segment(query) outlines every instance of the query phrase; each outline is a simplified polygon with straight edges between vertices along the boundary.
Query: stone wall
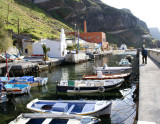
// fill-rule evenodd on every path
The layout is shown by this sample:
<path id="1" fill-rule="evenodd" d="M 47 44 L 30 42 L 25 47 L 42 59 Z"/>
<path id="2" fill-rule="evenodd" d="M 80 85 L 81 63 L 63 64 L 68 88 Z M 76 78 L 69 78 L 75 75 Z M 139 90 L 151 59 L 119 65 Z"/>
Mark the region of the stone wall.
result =
<path id="1" fill-rule="evenodd" d="M 67 54 L 65 58 L 65 62 L 73 63 L 77 63 L 89 60 L 89 56 L 83 53 L 78 53 L 80 54 Z"/>
<path id="2" fill-rule="evenodd" d="M 34 4 L 35 3 L 47 2 L 51 0 L 34 0 Z"/>
<path id="3" fill-rule="evenodd" d="M 160 50 L 150 50 L 152 49 L 148 50 L 148 52 L 149 56 L 155 60 L 159 63 L 160 63 Z"/>

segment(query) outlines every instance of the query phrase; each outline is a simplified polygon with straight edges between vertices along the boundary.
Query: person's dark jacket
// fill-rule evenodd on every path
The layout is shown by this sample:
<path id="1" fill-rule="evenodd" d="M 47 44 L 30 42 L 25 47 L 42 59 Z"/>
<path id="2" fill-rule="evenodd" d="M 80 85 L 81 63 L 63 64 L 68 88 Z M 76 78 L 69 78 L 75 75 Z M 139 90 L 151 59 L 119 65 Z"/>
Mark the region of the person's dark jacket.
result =
<path id="1" fill-rule="evenodd" d="M 142 48 L 142 56 L 147 57 L 148 53 L 146 49 Z"/>

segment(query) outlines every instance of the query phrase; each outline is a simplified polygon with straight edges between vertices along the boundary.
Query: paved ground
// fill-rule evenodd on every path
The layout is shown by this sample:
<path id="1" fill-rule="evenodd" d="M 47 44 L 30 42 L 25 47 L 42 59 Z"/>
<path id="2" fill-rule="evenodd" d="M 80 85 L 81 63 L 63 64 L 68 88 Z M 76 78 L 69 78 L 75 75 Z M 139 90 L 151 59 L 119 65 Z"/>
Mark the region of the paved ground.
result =
<path id="1" fill-rule="evenodd" d="M 142 58 L 140 55 L 140 74 L 139 91 L 139 104 L 138 121 L 142 121 L 155 122 L 156 124 L 160 124 L 160 64 L 156 63 L 155 61 L 148 57 L 148 59 L 147 64 L 142 64 Z M 146 122 L 142 124 L 147 124 Z M 137 123 L 140 124 L 142 123 Z"/>

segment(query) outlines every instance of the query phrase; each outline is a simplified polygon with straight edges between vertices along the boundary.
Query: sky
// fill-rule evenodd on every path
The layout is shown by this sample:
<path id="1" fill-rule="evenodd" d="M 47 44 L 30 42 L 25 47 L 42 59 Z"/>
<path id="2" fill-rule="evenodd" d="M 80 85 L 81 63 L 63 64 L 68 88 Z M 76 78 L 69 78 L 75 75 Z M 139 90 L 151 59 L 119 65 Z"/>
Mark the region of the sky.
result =
<path id="1" fill-rule="evenodd" d="M 142 20 L 147 23 L 148 28 L 155 27 L 159 28 L 160 31 L 160 0 L 101 0 L 108 5 L 119 9 L 126 8 L 130 10 L 133 14 L 134 15 L 138 18 Z"/>

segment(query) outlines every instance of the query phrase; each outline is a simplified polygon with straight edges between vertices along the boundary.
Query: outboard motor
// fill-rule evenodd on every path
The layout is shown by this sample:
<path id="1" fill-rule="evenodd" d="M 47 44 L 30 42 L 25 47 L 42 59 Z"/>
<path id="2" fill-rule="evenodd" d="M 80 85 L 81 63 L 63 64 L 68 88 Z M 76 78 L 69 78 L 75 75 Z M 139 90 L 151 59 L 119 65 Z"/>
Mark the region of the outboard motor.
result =
<path id="1" fill-rule="evenodd" d="M 102 71 L 97 71 L 97 77 L 99 78 L 103 78 L 103 76 Z"/>

